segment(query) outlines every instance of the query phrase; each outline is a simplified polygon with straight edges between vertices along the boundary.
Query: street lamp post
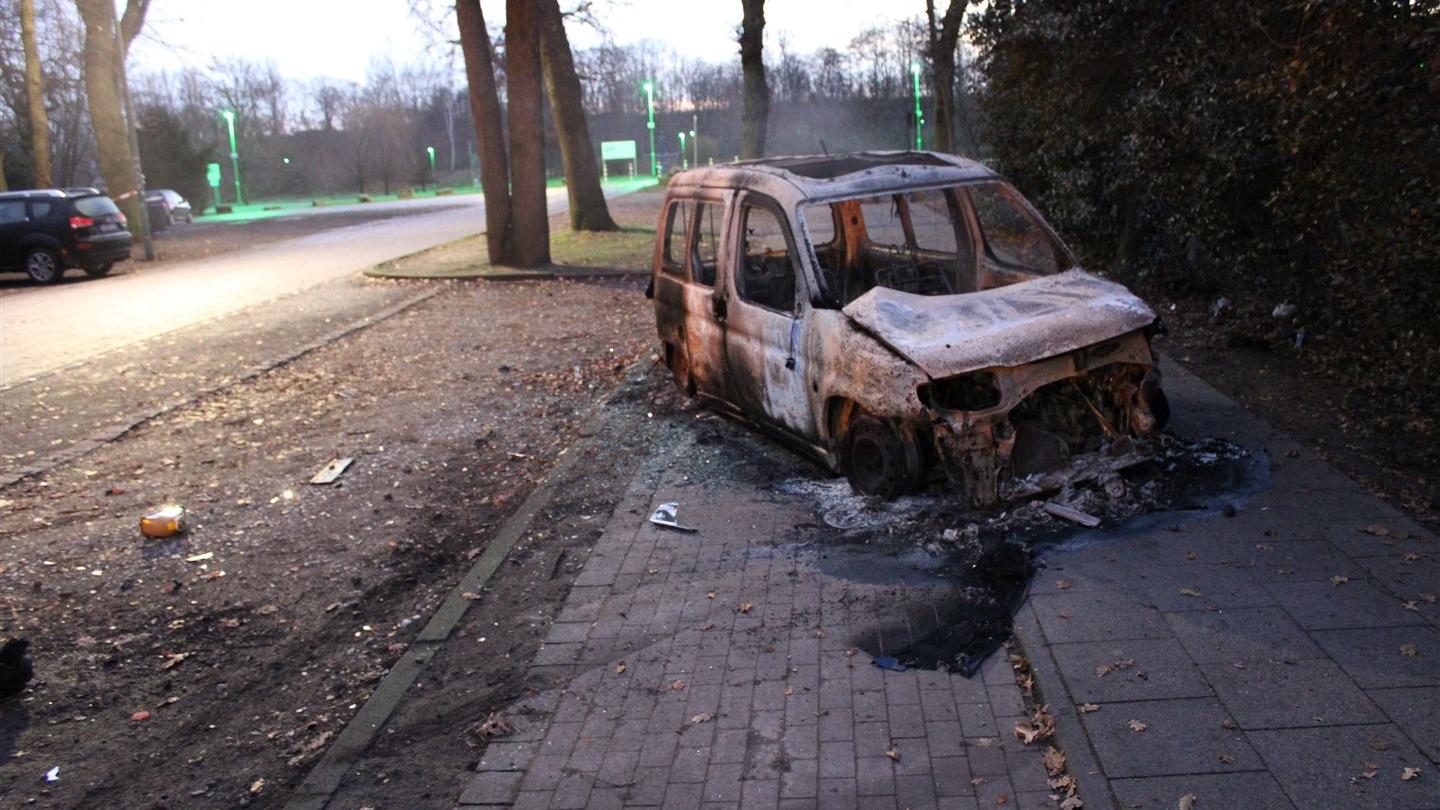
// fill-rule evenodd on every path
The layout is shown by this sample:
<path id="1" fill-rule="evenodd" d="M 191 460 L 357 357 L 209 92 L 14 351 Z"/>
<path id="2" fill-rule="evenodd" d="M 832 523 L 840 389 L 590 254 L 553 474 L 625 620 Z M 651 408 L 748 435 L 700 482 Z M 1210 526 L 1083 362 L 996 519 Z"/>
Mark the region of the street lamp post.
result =
<path id="1" fill-rule="evenodd" d="M 243 204 L 240 174 L 238 164 L 238 154 L 234 124 L 235 112 L 229 109 L 225 109 L 221 112 L 227 124 L 230 148 L 230 155 L 234 180 L 236 200 L 237 205 Z"/>
<path id="2" fill-rule="evenodd" d="M 659 176 L 658 166 L 655 151 L 655 127 L 653 97 L 654 85 L 653 80 L 645 80 L 643 88 L 647 95 L 647 126 L 649 133 L 651 176 Z"/>
<path id="3" fill-rule="evenodd" d="M 426 151 L 429 163 L 431 185 L 438 190 L 438 184 L 436 180 L 435 163 L 436 151 L 433 146 L 427 146 Z"/>
<path id="4" fill-rule="evenodd" d="M 699 168 L 698 151 L 698 140 L 697 136 L 698 124 L 698 114 L 692 114 L 692 127 L 689 133 L 692 146 L 692 162 Z"/>
<path id="5" fill-rule="evenodd" d="M 681 130 L 678 135 L 682 160 L 682 169 L 688 169 L 688 158 L 686 146 L 687 133 Z"/>
<path id="6" fill-rule="evenodd" d="M 913 62 L 911 68 L 913 82 L 915 129 L 915 149 L 918 151 L 923 149 L 922 135 L 924 120 L 922 114 L 920 90 L 920 79 L 921 67 L 918 62 Z"/>

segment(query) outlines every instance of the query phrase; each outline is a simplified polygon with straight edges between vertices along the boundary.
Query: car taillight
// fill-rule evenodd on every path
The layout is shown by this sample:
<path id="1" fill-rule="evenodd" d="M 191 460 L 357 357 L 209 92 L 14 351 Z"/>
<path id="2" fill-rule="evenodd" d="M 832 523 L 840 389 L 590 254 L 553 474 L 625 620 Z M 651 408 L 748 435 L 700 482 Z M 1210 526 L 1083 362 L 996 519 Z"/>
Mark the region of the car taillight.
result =
<path id="1" fill-rule="evenodd" d="M 92 227 L 95 221 L 92 218 L 80 216 L 72 216 L 69 221 L 70 227 L 75 230 Z"/>

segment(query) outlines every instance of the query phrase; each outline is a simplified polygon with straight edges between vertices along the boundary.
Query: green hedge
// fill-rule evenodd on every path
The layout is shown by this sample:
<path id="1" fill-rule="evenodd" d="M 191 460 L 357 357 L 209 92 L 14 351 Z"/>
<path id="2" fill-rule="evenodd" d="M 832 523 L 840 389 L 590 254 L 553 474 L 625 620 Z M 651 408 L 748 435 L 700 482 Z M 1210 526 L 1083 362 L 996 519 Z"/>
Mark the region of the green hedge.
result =
<path id="1" fill-rule="evenodd" d="M 1134 0 L 996 0 L 971 18 L 971 33 L 980 50 L 980 89 L 988 146 L 1000 167 L 1076 243 L 1089 263 L 1146 288 L 1172 295 L 1228 296 L 1265 312 L 1284 300 L 1298 305 L 1303 328 L 1333 349 L 1342 346 L 1383 375 L 1382 386 L 1408 388 L 1408 396 L 1440 409 L 1440 187 L 1440 1 L 1255 2 Z"/>

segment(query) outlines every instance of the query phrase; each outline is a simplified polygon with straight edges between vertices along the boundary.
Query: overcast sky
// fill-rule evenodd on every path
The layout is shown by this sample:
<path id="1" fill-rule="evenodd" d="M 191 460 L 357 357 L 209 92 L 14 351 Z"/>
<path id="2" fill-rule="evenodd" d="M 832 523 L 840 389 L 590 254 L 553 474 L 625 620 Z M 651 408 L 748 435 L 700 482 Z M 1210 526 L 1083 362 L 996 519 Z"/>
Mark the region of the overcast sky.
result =
<path id="1" fill-rule="evenodd" d="M 158 0 L 152 4 L 142 38 L 133 48 L 131 70 L 178 69 L 187 65 L 203 67 L 214 57 L 242 56 L 263 62 L 273 60 L 283 76 L 304 81 L 321 76 L 361 82 L 373 58 L 386 55 L 398 63 L 445 58 L 446 49 L 428 47 L 435 38 L 409 10 L 413 1 L 430 7 L 453 32 L 453 3 L 446 0 Z M 596 0 L 596 14 L 618 44 L 645 39 L 660 40 L 681 53 L 715 62 L 739 57 L 733 34 L 740 21 L 740 0 Z M 888 22 L 911 11 L 923 13 L 923 2 L 915 0 L 767 0 L 767 47 L 783 33 L 796 51 L 807 52 L 826 46 L 841 48 L 865 26 Z M 482 0 L 491 27 L 504 24 L 504 1 Z M 599 44 L 599 33 L 571 28 L 575 48 Z M 562 9 L 574 4 L 561 0 Z"/>

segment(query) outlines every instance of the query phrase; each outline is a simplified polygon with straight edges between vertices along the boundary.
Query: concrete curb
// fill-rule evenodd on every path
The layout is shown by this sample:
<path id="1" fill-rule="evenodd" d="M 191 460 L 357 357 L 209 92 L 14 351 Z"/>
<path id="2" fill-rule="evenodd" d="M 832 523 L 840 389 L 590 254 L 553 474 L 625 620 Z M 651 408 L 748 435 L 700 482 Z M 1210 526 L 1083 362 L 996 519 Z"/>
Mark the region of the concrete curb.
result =
<path id="1" fill-rule="evenodd" d="M 284 810 L 324 810 L 355 761 L 368 747 L 403 699 L 406 693 L 463 618 L 471 603 L 465 593 L 478 593 L 499 568 L 515 544 L 528 530 L 534 518 L 549 502 L 558 483 L 594 443 L 600 416 L 618 387 L 595 404 L 579 432 L 581 438 L 561 452 L 545 477 L 501 526 L 472 566 L 451 590 L 395 666 L 387 673 L 371 696 L 330 745 L 284 806 Z M 627 369 L 627 374 L 642 366 L 647 360 Z"/>
<path id="2" fill-rule="evenodd" d="M 591 269 L 575 271 L 530 271 L 520 270 L 489 273 L 475 273 L 455 275 L 431 275 L 391 274 L 373 269 L 365 271 L 365 277 L 401 281 L 456 281 L 461 282 L 484 281 L 490 282 L 513 281 L 579 279 L 637 277 L 645 277 L 650 274 L 650 270 Z"/>
<path id="3" fill-rule="evenodd" d="M 1078 794 L 1088 810 L 1120 810 L 1108 780 L 1101 768 L 1079 717 L 1074 699 L 1060 674 L 1059 667 L 1043 634 L 1032 603 L 1028 598 L 1013 620 L 1013 637 L 1029 660 L 1035 681 L 1036 704 L 1048 704 L 1056 721 L 1055 744 L 1065 755 L 1069 772 L 1075 777 Z"/>
<path id="4" fill-rule="evenodd" d="M 198 390 L 185 397 L 131 415 L 120 425 L 49 455 L 37 463 L 0 478 L 0 492 L 28 478 L 46 473 L 64 464 L 72 462 L 126 435 L 137 428 L 157 418 L 290 363 L 312 352 L 349 335 L 389 319 L 439 294 L 443 288 L 431 288 L 328 333 L 295 349 L 260 362 L 243 370 L 236 376 Z"/>

